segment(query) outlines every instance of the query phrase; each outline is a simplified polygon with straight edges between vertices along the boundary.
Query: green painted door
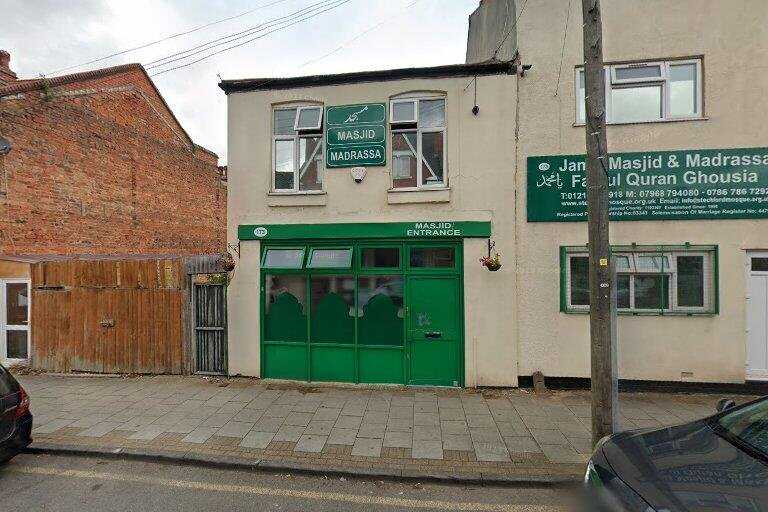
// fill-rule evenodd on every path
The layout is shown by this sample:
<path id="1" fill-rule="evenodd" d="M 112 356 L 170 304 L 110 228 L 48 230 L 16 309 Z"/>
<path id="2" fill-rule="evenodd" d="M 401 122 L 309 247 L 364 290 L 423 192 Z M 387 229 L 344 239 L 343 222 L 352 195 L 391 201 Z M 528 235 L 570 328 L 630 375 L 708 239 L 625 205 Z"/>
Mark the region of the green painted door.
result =
<path id="1" fill-rule="evenodd" d="M 412 276 L 408 278 L 408 306 L 407 337 L 409 344 L 410 366 L 410 385 L 460 386 L 460 359 L 459 354 L 461 334 L 460 283 L 458 276 L 428 276 Z"/>

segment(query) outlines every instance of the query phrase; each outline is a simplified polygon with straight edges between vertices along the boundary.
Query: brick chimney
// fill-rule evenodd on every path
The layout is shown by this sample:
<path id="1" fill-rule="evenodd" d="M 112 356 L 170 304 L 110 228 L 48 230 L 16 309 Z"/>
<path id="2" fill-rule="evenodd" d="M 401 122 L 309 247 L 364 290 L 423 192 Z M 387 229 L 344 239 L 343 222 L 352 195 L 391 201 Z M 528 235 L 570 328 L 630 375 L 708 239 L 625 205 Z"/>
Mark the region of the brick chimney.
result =
<path id="1" fill-rule="evenodd" d="M 0 50 L 0 85 L 5 85 L 17 80 L 17 75 L 11 70 L 9 65 L 10 61 L 10 54 L 4 50 Z"/>

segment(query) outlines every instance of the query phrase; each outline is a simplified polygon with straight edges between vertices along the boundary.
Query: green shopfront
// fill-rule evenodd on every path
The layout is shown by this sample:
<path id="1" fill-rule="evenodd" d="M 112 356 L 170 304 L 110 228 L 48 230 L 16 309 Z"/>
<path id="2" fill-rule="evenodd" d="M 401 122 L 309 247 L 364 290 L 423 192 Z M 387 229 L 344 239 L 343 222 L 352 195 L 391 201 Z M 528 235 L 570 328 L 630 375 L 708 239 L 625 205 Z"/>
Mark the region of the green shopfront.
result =
<path id="1" fill-rule="evenodd" d="M 266 378 L 314 381 L 450 386 L 464 386 L 463 239 L 469 237 L 490 237 L 489 222 L 414 222 L 410 223 L 371 223 L 272 225 L 240 225 L 239 232 L 240 241 L 261 240 L 260 278 L 261 298 L 260 346 L 261 375 Z"/>

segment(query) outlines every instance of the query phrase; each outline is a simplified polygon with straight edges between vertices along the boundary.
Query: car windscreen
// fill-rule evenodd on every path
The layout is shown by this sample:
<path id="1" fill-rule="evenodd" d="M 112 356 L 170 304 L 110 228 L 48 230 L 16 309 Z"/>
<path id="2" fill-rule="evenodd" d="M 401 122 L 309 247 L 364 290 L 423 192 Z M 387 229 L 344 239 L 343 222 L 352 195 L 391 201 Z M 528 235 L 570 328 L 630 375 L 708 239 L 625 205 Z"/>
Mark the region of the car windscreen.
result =
<path id="1" fill-rule="evenodd" d="M 768 398 L 741 408 L 720 417 L 717 421 L 717 427 L 730 437 L 737 441 L 746 445 L 756 451 L 761 453 L 764 457 L 768 457 Z"/>

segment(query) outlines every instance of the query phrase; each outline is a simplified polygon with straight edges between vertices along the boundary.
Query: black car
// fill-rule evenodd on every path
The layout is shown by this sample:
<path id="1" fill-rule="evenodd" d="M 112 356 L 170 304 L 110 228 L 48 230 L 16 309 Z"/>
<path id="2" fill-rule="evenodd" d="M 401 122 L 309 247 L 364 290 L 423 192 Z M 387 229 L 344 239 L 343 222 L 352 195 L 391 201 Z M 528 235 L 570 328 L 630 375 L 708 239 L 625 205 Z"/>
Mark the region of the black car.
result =
<path id="1" fill-rule="evenodd" d="M 620 433 L 609 437 L 599 443 L 588 465 L 585 482 L 591 510 L 645 512 L 757 512 L 768 511 L 768 397 L 735 408 L 732 403 L 721 402 L 717 407 L 721 412 L 709 418 L 670 428 Z"/>
<path id="2" fill-rule="evenodd" d="M 31 434 L 33 419 L 30 409 L 30 402 L 27 393 L 11 374 L 0 364 L 0 463 L 7 461 L 31 443 Z"/>

